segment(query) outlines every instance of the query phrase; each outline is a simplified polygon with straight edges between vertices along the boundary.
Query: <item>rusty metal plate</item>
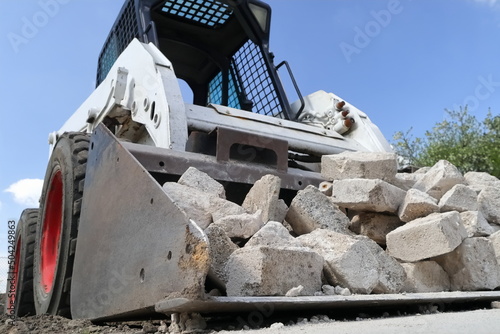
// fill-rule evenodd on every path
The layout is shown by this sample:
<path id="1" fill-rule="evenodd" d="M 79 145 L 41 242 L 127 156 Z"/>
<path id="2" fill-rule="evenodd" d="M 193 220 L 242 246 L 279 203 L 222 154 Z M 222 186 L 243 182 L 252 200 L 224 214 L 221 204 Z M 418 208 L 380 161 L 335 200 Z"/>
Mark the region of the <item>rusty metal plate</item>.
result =
<path id="1" fill-rule="evenodd" d="M 154 304 L 174 293 L 178 296 L 189 296 L 196 299 L 202 298 L 204 281 L 209 267 L 208 244 L 202 231 L 184 215 L 163 191 L 161 187 L 140 164 L 105 127 L 99 125 L 92 137 L 89 155 L 71 288 L 71 309 L 73 318 L 101 319 L 135 315 L 154 312 Z"/>
<path id="2" fill-rule="evenodd" d="M 276 166 L 278 171 L 286 173 L 288 169 L 288 142 L 284 140 L 255 134 L 222 127 L 217 127 L 217 152 L 216 157 L 217 161 L 230 161 L 230 150 L 233 144 L 240 144 L 247 145 L 264 149 L 268 149 L 275 153 L 276 157 Z"/>
<path id="3" fill-rule="evenodd" d="M 178 313 L 195 313 L 210 314 L 219 313 L 263 311 L 270 313 L 276 311 L 299 310 L 329 310 L 338 308 L 390 306 L 433 303 L 432 304 L 483 301 L 493 301 L 500 300 L 500 291 L 479 291 L 475 292 L 447 292 L 425 293 L 387 294 L 358 295 L 344 296 L 329 296 L 269 297 L 209 297 L 205 300 L 195 300 L 184 298 L 166 299 L 157 303 L 154 309 L 158 312 L 167 314 Z"/>
<path id="4" fill-rule="evenodd" d="M 153 173 L 157 173 L 173 175 L 181 175 L 191 166 L 196 168 L 206 173 L 216 180 L 223 182 L 232 182 L 248 184 L 253 184 L 263 176 L 267 174 L 271 174 L 280 177 L 281 181 L 281 188 L 292 190 L 300 190 L 309 185 L 318 186 L 324 180 L 319 173 L 289 168 L 287 172 L 278 171 L 277 169 L 258 164 L 246 163 L 238 161 L 217 161 L 216 157 L 197 153 L 183 152 L 149 146 L 130 143 L 123 143 L 123 146 L 133 154 L 147 170 Z"/>

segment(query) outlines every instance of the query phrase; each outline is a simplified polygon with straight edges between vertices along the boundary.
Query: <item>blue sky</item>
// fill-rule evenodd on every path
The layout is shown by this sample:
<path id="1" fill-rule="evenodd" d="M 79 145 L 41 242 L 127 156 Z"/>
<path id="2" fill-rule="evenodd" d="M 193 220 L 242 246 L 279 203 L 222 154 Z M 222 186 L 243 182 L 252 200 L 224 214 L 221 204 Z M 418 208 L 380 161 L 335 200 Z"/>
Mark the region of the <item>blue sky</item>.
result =
<path id="1" fill-rule="evenodd" d="M 490 107 L 496 116 L 500 109 L 500 1 L 491 0 L 269 0 L 273 13 L 270 49 L 276 54 L 276 63 L 284 59 L 288 60 L 304 95 L 323 90 L 335 93 L 367 113 L 389 140 L 396 131 L 405 131 L 412 127 L 414 135 L 420 136 L 445 117 L 444 109 L 469 104 L 471 112 L 482 120 Z M 58 129 L 94 89 L 97 56 L 124 0 L 0 0 L 0 88 L 1 99 L 0 164 L 0 257 L 6 254 L 7 219 L 17 219 L 23 209 L 36 204 L 48 157 L 47 134 Z"/>

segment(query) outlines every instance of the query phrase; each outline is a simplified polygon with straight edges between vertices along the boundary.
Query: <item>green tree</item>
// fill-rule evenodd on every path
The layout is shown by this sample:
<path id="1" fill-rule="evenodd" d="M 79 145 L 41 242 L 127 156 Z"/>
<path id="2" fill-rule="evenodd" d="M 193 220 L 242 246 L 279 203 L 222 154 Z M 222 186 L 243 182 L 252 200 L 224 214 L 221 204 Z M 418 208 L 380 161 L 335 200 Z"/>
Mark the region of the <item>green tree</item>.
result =
<path id="1" fill-rule="evenodd" d="M 475 116 L 469 114 L 467 106 L 458 111 L 446 110 L 449 117 L 445 120 L 435 125 L 430 131 L 426 131 L 425 138 L 414 138 L 411 133 L 412 129 L 405 132 L 397 132 L 394 136 L 394 146 L 396 151 L 407 163 L 418 167 L 431 166 L 441 159 L 448 160 L 463 172 L 474 171 L 487 172 L 500 178 L 500 116 L 493 116 L 490 110 L 482 122 L 478 121 Z"/>

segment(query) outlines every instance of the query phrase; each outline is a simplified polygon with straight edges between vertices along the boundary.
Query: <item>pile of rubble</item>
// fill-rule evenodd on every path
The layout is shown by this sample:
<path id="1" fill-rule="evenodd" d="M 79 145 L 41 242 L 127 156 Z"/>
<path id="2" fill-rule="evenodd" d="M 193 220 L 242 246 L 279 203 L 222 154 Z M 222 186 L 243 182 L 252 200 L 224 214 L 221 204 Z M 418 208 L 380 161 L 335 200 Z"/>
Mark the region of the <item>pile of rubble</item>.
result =
<path id="1" fill-rule="evenodd" d="M 345 153 L 322 157 L 321 176 L 326 180 L 318 187 L 310 186 L 298 192 L 289 206 L 280 198 L 280 178 L 273 175 L 267 175 L 254 184 L 241 206 L 226 200 L 224 187 L 204 173 L 191 167 L 176 183 L 167 182 L 163 187 L 168 196 L 204 231 L 209 241 L 211 263 L 208 277 L 219 289 L 215 292 L 231 296 L 281 296 L 385 293 L 490 290 L 500 286 L 500 180 L 486 173 L 470 172 L 462 175 L 456 167 L 444 160 L 429 168 L 421 169 L 412 174 L 398 173 L 396 155 L 388 153 Z"/>

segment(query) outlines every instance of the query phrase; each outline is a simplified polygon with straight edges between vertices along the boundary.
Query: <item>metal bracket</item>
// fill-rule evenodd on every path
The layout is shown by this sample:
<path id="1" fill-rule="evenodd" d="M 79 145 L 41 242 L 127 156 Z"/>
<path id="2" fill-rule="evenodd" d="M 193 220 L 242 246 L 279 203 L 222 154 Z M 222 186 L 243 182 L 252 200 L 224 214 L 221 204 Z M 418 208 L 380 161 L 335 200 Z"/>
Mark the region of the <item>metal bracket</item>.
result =
<path id="1" fill-rule="evenodd" d="M 119 105 L 123 99 L 124 99 L 127 85 L 128 70 L 124 67 L 119 67 L 117 71 L 117 75 L 114 93 L 115 104 Z"/>
<path id="2" fill-rule="evenodd" d="M 217 142 L 216 157 L 217 161 L 229 161 L 231 148 L 235 144 L 241 144 L 273 151 L 276 155 L 277 170 L 281 172 L 287 172 L 288 166 L 288 142 L 284 140 L 254 134 L 222 127 L 217 127 Z"/>

